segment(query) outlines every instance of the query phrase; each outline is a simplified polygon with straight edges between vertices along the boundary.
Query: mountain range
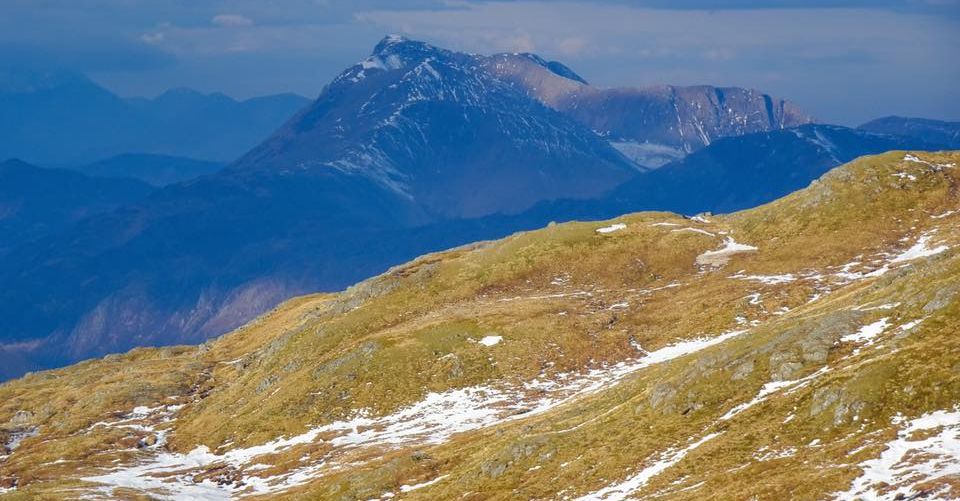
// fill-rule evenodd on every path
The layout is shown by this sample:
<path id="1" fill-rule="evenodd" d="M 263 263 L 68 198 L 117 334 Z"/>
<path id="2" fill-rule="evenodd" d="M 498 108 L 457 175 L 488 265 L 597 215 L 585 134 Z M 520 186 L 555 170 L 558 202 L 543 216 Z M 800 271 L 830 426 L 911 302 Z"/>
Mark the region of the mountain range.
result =
<path id="1" fill-rule="evenodd" d="M 205 161 L 167 155 L 153 154 L 134 154 L 130 153 L 111 157 L 88 164 L 70 167 L 91 177 L 116 178 L 131 178 L 140 180 L 154 186 L 164 186 L 193 179 L 205 175 L 214 173 L 225 166 L 221 163 Z"/>
<path id="2" fill-rule="evenodd" d="M 956 144 L 960 139 L 960 122 L 950 122 L 938 120 L 892 116 L 888 116 L 871 121 L 859 126 L 857 129 L 884 134 L 914 137 L 921 137 L 932 143 L 945 145 Z"/>
<path id="3" fill-rule="evenodd" d="M 666 85 L 642 88 L 600 88 L 589 85 L 587 81 L 559 62 L 548 62 L 533 54 L 499 54 L 487 59 L 487 65 L 494 73 L 521 88 L 530 96 L 573 118 L 605 138 L 626 156 L 643 167 L 655 168 L 709 145 L 720 138 L 774 130 L 810 123 L 814 120 L 793 103 L 751 89 L 705 86 L 678 87 Z"/>
<path id="4" fill-rule="evenodd" d="M 709 146 L 671 163 L 624 183 L 602 198 L 576 203 L 545 204 L 537 211 L 560 213 L 572 210 L 577 217 L 609 217 L 636 210 L 668 210 L 690 215 L 702 212 L 730 212 L 757 206 L 784 196 L 804 187 L 836 166 L 864 155 L 894 150 L 918 149 L 932 151 L 957 148 L 960 143 L 930 142 L 922 136 L 914 137 L 881 134 L 832 125 L 808 124 L 792 128 L 718 139 Z"/>
<path id="5" fill-rule="evenodd" d="M 348 499 L 352 500 L 513 499 L 621 500 L 626 499 L 952 499 L 958 497 L 960 423 L 957 354 L 960 350 L 960 152 L 894 152 L 860 158 L 830 171 L 804 189 L 768 204 L 727 215 L 688 217 L 661 211 L 628 214 L 606 221 L 564 223 L 423 256 L 342 291 L 297 297 L 223 337 L 199 345 L 140 349 L 29 376 L 0 386 L 0 495 L 16 499 Z"/>
<path id="6" fill-rule="evenodd" d="M 67 167 L 95 162 L 113 156 L 130 153 L 171 155 L 220 162 L 232 161 L 254 146 L 295 112 L 309 102 L 307 98 L 289 93 L 238 101 L 221 93 L 205 94 L 189 89 L 172 89 L 153 99 L 119 97 L 83 75 L 67 71 L 45 71 L 8 68 L 0 71 L 0 159 L 18 158 L 34 164 Z"/>
<path id="7" fill-rule="evenodd" d="M 0 260 L 0 316 L 8 320 L 0 336 L 0 347 L 22 362 L 3 377 L 20 375 L 24 367 L 52 367 L 135 347 L 201 342 L 239 326 L 295 294 L 340 289 L 421 254 L 573 219 L 597 219 L 643 209 L 726 212 L 767 202 L 802 187 L 836 165 L 861 155 L 896 149 L 941 149 L 950 145 L 914 137 L 815 124 L 793 104 L 756 91 L 705 86 L 607 90 L 594 88 L 564 65 L 527 54 L 476 55 L 455 52 L 399 37 L 386 37 L 365 60 L 343 71 L 310 103 L 238 160 L 209 174 L 155 189 L 143 197 L 55 231 L 18 241 Z"/>

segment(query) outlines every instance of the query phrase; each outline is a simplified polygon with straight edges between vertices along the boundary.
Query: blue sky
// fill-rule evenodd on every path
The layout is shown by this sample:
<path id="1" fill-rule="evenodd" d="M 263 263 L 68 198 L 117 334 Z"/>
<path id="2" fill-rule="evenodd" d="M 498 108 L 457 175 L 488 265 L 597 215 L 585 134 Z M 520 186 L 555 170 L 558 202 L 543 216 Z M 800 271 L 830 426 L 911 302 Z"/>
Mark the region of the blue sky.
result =
<path id="1" fill-rule="evenodd" d="M 472 52 L 529 51 L 564 62 L 594 84 L 605 86 L 631 86 L 663 83 L 749 86 L 795 101 L 823 121 L 852 125 L 880 115 L 894 114 L 958 120 L 960 112 L 960 0 L 784 0 L 768 2 L 733 0 L 725 2 L 649 0 L 588 2 L 425 0 L 291 0 L 266 2 L 259 0 L 3 0 L 0 4 L 0 64 L 12 66 L 65 67 L 82 71 L 122 96 L 153 96 L 168 88 L 185 86 L 243 97 L 290 91 L 314 97 L 325 83 L 345 67 L 364 57 L 385 33 L 401 33 L 448 47 Z"/>

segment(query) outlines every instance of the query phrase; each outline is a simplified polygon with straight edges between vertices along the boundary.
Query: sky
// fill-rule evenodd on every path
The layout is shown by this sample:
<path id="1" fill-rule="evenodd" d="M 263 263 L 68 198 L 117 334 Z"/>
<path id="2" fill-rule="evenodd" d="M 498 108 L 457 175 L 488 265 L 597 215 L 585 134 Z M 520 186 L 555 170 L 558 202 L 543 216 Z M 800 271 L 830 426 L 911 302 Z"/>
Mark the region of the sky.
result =
<path id="1" fill-rule="evenodd" d="M 664 84 L 686 85 L 703 84 L 750 87 L 794 101 L 823 122 L 854 125 L 879 116 L 895 114 L 960 121 L 960 0 L 731 0 L 716 3 L 702 0 L 570 1 L 365 0 L 0 0 L 0 66 L 70 69 L 80 71 L 121 96 L 154 96 L 172 87 L 190 87 L 206 92 L 221 91 L 238 99 L 290 91 L 314 98 L 339 71 L 364 58 L 385 34 L 396 33 L 452 49 L 481 53 L 524 51 L 563 62 L 593 84 L 606 87 Z"/>

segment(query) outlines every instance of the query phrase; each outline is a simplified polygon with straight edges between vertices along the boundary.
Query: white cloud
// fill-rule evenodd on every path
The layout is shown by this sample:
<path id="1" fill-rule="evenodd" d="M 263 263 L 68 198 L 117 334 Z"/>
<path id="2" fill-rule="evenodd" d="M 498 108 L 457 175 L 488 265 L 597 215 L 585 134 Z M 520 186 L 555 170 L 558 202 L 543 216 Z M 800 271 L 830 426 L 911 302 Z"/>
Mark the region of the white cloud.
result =
<path id="1" fill-rule="evenodd" d="M 152 32 L 140 35 L 140 40 L 148 44 L 152 45 L 156 45 L 162 43 L 165 39 L 165 34 L 162 32 Z"/>
<path id="2" fill-rule="evenodd" d="M 557 49 L 559 53 L 568 56 L 578 56 L 585 52 L 588 48 L 588 44 L 585 38 L 578 36 L 565 38 L 559 41 L 557 45 Z"/>
<path id="3" fill-rule="evenodd" d="M 211 23 L 217 26 L 228 27 L 245 27 L 254 25 L 253 20 L 240 14 L 218 14 L 211 19 Z"/>

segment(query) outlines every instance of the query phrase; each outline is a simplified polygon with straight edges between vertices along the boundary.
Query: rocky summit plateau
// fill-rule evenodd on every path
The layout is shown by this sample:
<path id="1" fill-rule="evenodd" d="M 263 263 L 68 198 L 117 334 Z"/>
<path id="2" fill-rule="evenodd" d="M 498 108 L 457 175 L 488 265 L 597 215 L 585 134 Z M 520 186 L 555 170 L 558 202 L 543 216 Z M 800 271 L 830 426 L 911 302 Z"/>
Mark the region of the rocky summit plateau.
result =
<path id="1" fill-rule="evenodd" d="M 608 221 L 564 223 L 425 255 L 340 292 L 298 296 L 222 337 L 198 345 L 140 349 L 16 379 L 0 387 L 0 495 L 6 499 L 411 499 L 716 500 L 749 499 L 952 499 L 960 492 L 960 153 L 895 151 L 860 158 L 832 170 L 803 189 L 765 205 L 725 215 L 684 216 L 667 212 L 630 213 Z"/>

